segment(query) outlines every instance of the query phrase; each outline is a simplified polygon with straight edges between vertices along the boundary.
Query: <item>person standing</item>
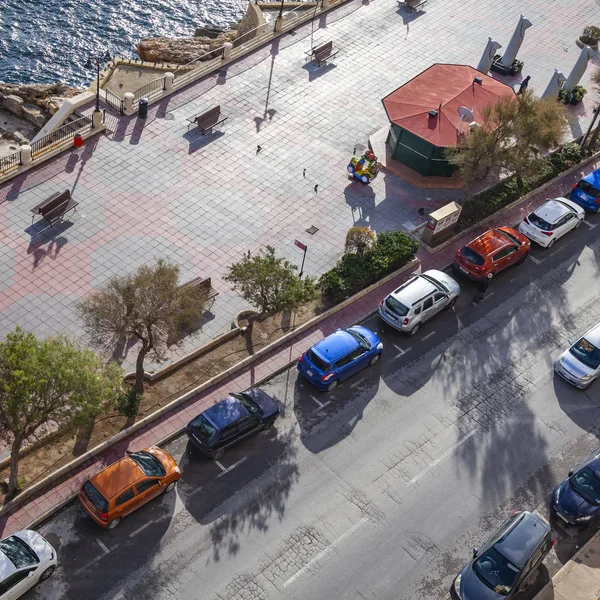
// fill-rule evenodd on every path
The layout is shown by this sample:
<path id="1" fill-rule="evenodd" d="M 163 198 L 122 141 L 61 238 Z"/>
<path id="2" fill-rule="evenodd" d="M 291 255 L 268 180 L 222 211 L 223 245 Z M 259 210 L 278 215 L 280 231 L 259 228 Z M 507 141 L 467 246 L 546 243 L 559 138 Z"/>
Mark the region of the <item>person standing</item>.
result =
<path id="1" fill-rule="evenodd" d="M 489 272 L 484 279 L 479 283 L 476 294 L 472 303 L 475 306 L 483 299 L 491 281 L 493 274 Z"/>
<path id="2" fill-rule="evenodd" d="M 527 88 L 529 83 L 530 78 L 529 74 L 521 83 L 519 87 L 519 89 L 517 93 L 519 95 L 523 93 Z"/>

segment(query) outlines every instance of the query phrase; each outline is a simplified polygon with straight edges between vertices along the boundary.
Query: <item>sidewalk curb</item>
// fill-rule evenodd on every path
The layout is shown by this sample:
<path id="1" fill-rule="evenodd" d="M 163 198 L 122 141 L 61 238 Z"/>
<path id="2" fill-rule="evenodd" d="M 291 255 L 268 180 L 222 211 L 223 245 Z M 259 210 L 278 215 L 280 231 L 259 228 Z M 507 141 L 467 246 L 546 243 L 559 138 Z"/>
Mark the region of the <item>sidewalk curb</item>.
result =
<path id="1" fill-rule="evenodd" d="M 196 395 L 215 385 L 322 321 L 345 308 L 377 288 L 405 272 L 411 269 L 418 268 L 421 262 L 417 257 L 413 260 L 385 277 L 303 324 L 293 331 L 285 335 L 229 368 L 184 394 L 158 410 L 145 417 L 130 427 L 121 431 L 112 437 L 75 459 L 24 491 L 12 500 L 0 508 L 0 517 L 5 515 L 40 490 L 64 476 L 68 472 L 81 465 L 104 450 L 112 446 L 166 414 Z"/>

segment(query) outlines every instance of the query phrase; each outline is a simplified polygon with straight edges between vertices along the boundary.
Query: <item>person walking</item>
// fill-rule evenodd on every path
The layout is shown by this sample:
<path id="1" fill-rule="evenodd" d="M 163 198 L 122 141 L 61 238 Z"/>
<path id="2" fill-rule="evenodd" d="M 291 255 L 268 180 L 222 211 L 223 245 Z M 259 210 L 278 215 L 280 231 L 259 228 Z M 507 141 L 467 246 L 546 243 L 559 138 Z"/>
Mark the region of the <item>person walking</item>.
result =
<path id="1" fill-rule="evenodd" d="M 484 279 L 479 283 L 476 294 L 472 303 L 475 306 L 483 299 L 491 281 L 493 274 L 489 272 Z"/>
<path id="2" fill-rule="evenodd" d="M 519 89 L 517 93 L 519 95 L 523 93 L 527 88 L 529 83 L 530 78 L 529 74 L 521 83 L 519 87 Z"/>

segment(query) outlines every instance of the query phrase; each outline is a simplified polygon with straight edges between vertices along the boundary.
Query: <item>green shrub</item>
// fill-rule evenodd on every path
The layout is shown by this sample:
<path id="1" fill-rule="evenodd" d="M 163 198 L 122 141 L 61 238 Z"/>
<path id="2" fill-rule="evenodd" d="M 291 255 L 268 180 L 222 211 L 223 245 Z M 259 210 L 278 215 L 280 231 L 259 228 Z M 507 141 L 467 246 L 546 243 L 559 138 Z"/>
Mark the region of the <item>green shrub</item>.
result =
<path id="1" fill-rule="evenodd" d="M 583 31 L 582 36 L 584 42 L 589 44 L 593 44 L 597 43 L 600 39 L 600 28 L 593 26 L 586 26 Z"/>
<path id="2" fill-rule="evenodd" d="M 581 162 L 582 158 L 582 150 L 579 144 L 572 142 L 565 144 L 561 149 L 550 156 L 550 161 L 558 171 L 563 171 Z"/>
<path id="3" fill-rule="evenodd" d="M 319 281 L 319 285 L 323 295 L 335 303 L 338 303 L 344 300 L 348 295 L 346 285 L 339 273 L 337 267 L 334 268 L 323 274 Z"/>
<path id="4" fill-rule="evenodd" d="M 141 394 L 137 393 L 135 389 L 132 388 L 126 393 L 122 395 L 118 402 L 118 411 L 120 415 L 132 418 L 137 415 L 142 396 Z"/>

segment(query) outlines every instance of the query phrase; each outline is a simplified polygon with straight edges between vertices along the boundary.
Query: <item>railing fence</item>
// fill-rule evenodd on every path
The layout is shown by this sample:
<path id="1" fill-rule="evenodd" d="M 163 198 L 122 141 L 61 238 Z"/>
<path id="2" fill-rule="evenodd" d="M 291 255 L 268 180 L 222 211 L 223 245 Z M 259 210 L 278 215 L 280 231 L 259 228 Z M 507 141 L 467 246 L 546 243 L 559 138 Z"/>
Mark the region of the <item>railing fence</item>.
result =
<path id="1" fill-rule="evenodd" d="M 116 110 L 118 110 L 121 115 L 125 114 L 124 113 L 123 103 L 124 101 L 109 89 L 105 89 L 105 100 L 107 104 Z"/>
<path id="2" fill-rule="evenodd" d="M 21 154 L 20 150 L 5 157 L 0 158 L 0 174 L 3 174 L 15 168 L 22 164 L 21 159 Z"/>
<path id="3" fill-rule="evenodd" d="M 91 130 L 92 124 L 92 118 L 85 116 L 76 120 L 69 122 L 52 132 L 31 144 L 32 159 L 36 157 L 48 150 L 53 146 L 57 145 L 69 138 L 71 138 L 77 133 L 81 134 Z"/>

